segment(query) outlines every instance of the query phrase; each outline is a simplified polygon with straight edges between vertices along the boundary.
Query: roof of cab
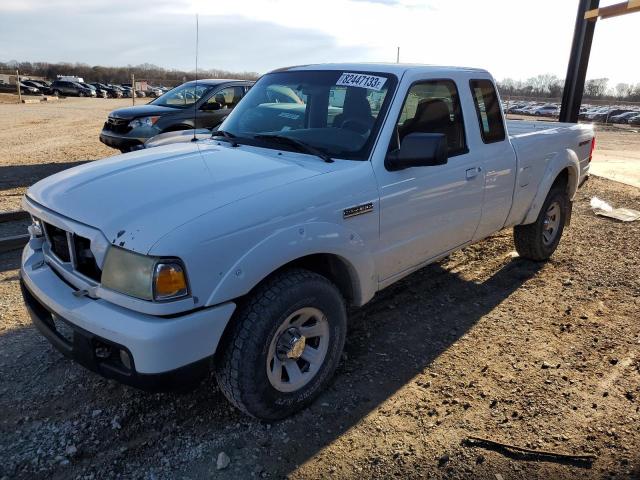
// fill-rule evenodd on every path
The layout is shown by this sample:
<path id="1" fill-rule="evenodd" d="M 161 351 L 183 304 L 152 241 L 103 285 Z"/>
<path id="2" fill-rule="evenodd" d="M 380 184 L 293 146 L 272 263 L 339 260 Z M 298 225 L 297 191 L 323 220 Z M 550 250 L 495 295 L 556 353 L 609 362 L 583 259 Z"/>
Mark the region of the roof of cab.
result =
<path id="1" fill-rule="evenodd" d="M 274 70 L 272 72 L 309 70 L 336 70 L 362 72 L 370 72 L 391 73 L 400 76 L 408 71 L 419 71 L 432 74 L 439 74 L 456 72 L 477 73 L 490 74 L 487 70 L 476 68 L 419 64 L 391 63 L 328 63 L 326 64 L 316 64 L 302 65 L 286 67 Z"/>

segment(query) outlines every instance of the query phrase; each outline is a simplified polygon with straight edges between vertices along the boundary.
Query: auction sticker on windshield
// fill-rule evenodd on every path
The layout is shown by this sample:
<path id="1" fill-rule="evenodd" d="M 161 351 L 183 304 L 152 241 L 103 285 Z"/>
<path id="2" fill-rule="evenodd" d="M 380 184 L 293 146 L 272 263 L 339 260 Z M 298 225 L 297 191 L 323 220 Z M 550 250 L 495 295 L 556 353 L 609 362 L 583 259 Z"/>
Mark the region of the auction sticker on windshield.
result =
<path id="1" fill-rule="evenodd" d="M 388 78 L 376 76 L 356 73 L 352 73 L 344 72 L 336 83 L 337 86 L 358 87 L 371 89 L 380 91 Z"/>

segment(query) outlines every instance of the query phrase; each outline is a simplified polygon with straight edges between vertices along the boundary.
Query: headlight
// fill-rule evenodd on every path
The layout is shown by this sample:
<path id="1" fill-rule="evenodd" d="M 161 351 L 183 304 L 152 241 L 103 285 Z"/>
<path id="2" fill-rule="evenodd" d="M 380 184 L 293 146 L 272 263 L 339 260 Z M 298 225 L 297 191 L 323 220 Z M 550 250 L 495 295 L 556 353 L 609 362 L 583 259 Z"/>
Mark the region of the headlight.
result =
<path id="1" fill-rule="evenodd" d="M 144 127 L 142 126 L 150 127 L 154 125 L 158 120 L 161 116 L 150 116 L 148 117 L 143 117 L 137 118 L 133 120 L 129 123 L 129 127 L 133 128 Z"/>
<path id="2" fill-rule="evenodd" d="M 102 274 L 101 282 L 104 287 L 130 296 L 146 300 L 165 300 L 181 298 L 188 295 L 188 289 L 185 272 L 181 263 L 176 260 L 170 260 L 146 256 L 116 247 L 110 247 L 107 253 Z"/>

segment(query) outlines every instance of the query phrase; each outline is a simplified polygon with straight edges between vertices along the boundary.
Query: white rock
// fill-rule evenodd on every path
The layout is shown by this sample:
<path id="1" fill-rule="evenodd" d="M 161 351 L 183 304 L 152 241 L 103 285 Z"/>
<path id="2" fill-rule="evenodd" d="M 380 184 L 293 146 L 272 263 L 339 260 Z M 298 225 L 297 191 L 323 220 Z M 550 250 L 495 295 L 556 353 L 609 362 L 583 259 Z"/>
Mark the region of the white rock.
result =
<path id="1" fill-rule="evenodd" d="M 228 455 L 224 452 L 220 452 L 218 455 L 216 465 L 217 470 L 222 470 L 228 467 L 231 461 Z"/>

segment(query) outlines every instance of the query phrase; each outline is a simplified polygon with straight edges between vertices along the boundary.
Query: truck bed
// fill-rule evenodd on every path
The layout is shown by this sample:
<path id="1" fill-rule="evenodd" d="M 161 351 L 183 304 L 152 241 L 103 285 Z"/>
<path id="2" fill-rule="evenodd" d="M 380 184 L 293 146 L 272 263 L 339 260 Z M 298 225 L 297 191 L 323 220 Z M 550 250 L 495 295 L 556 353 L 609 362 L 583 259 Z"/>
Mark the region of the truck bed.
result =
<path id="1" fill-rule="evenodd" d="M 513 206 L 510 216 L 511 224 L 517 224 L 523 221 L 543 180 L 547 175 L 546 170 L 553 167 L 555 159 L 575 155 L 579 169 L 577 173 L 577 184 L 581 183 L 588 174 L 591 143 L 594 134 L 592 125 L 541 121 L 525 121 L 514 120 L 506 122 L 510 140 L 516 154 L 518 165 L 518 169 Z"/>
<path id="2" fill-rule="evenodd" d="M 548 121 L 534 121 L 512 120 L 507 120 L 506 123 L 510 138 L 518 137 L 542 131 L 556 130 L 573 129 L 582 130 L 582 128 L 579 124 Z"/>

